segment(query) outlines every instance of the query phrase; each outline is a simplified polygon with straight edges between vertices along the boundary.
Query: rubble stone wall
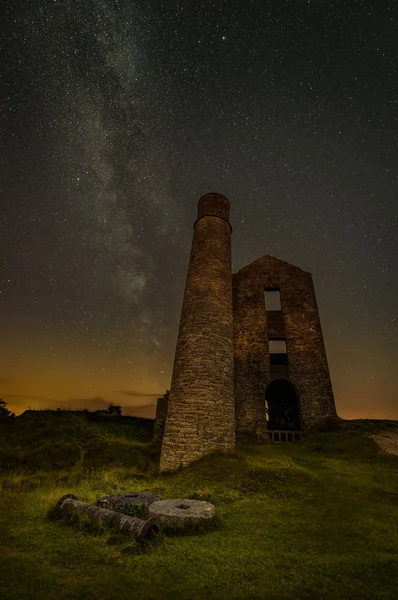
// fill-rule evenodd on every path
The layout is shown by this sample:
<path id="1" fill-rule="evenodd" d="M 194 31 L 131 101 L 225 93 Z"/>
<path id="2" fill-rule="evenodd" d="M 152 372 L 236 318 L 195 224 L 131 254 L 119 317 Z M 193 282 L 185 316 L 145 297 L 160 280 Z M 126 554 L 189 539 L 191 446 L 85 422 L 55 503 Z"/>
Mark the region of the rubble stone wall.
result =
<path id="1" fill-rule="evenodd" d="M 270 256 L 264 256 L 233 275 L 233 302 L 235 370 L 236 433 L 239 438 L 252 438 L 260 436 L 267 427 L 265 408 L 265 391 L 270 381 L 281 378 L 289 379 L 295 385 L 298 395 L 302 429 L 307 429 L 316 422 L 336 414 L 333 394 L 317 304 L 311 274 L 285 262 Z M 271 367 L 268 342 L 270 338 L 284 338 L 286 342 L 288 365 Z M 264 292 L 266 288 L 280 290 L 282 311 L 266 311 Z"/>

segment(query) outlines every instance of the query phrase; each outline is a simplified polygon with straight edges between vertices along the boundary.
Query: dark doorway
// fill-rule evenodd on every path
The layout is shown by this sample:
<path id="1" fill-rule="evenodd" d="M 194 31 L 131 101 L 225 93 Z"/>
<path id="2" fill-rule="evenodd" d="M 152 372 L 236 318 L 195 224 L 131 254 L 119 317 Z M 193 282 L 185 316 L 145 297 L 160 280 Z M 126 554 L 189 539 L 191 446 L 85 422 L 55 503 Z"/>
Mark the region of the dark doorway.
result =
<path id="1" fill-rule="evenodd" d="M 267 387 L 265 395 L 266 405 L 268 416 L 268 430 L 297 431 L 301 431 L 301 422 L 299 408 L 298 398 L 296 390 L 294 386 L 290 381 L 283 379 L 279 379 L 271 382 Z"/>

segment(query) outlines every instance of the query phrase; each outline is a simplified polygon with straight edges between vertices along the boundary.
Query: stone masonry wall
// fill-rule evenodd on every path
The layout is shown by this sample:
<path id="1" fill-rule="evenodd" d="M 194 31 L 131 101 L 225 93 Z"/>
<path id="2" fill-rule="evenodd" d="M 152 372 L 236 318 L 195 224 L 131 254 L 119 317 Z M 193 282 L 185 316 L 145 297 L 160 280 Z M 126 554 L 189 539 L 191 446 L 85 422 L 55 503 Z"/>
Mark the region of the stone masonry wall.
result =
<path id="1" fill-rule="evenodd" d="M 158 398 L 157 402 L 155 422 L 154 426 L 153 445 L 159 447 L 162 442 L 165 424 L 166 419 L 167 415 L 168 407 L 169 392 L 166 392 L 162 397 Z"/>
<path id="2" fill-rule="evenodd" d="M 239 438 L 258 436 L 266 429 L 265 400 L 265 390 L 270 381 L 280 378 L 288 378 L 295 386 L 298 392 L 302 426 L 304 430 L 318 421 L 336 414 L 331 383 L 314 289 L 311 274 L 285 262 L 270 256 L 264 256 L 233 275 L 234 346 L 235 360 L 236 433 Z M 289 365 L 278 367 L 270 367 L 268 341 L 270 336 L 285 338 Z M 280 288 L 282 312 L 278 313 L 265 311 L 264 288 Z"/>
<path id="3" fill-rule="evenodd" d="M 160 470 L 164 472 L 178 469 L 216 450 L 228 450 L 235 446 L 235 434 L 233 354 L 232 289 L 231 256 L 231 228 L 229 222 L 229 201 L 219 194 L 207 194 L 198 201 L 198 218 L 194 227 L 194 234 L 180 323 L 160 464 Z"/>

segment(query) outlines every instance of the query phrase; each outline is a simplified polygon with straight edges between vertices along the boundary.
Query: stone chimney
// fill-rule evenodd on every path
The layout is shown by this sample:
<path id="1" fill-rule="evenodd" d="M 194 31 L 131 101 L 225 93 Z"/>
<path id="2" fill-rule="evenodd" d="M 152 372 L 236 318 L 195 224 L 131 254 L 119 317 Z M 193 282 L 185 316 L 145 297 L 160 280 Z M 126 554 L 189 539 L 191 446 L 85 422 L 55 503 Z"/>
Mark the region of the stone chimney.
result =
<path id="1" fill-rule="evenodd" d="M 198 212 L 194 227 L 194 234 L 182 309 L 166 420 L 162 445 L 160 468 L 162 472 L 177 470 L 214 451 L 226 451 L 235 447 L 234 369 L 231 256 L 231 226 L 229 220 L 229 202 L 225 195 L 210 193 L 201 197 L 198 203 Z"/>

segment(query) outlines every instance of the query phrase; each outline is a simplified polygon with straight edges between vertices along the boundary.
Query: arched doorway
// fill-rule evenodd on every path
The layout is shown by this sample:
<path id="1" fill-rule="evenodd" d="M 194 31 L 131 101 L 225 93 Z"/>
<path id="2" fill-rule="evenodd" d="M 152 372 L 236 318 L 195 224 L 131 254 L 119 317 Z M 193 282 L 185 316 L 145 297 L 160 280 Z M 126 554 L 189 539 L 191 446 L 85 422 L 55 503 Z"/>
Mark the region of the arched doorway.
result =
<path id="1" fill-rule="evenodd" d="M 268 415 L 268 430 L 297 431 L 301 431 L 301 423 L 298 396 L 294 385 L 289 381 L 285 379 L 277 379 L 268 384 L 265 394 L 266 408 Z"/>

